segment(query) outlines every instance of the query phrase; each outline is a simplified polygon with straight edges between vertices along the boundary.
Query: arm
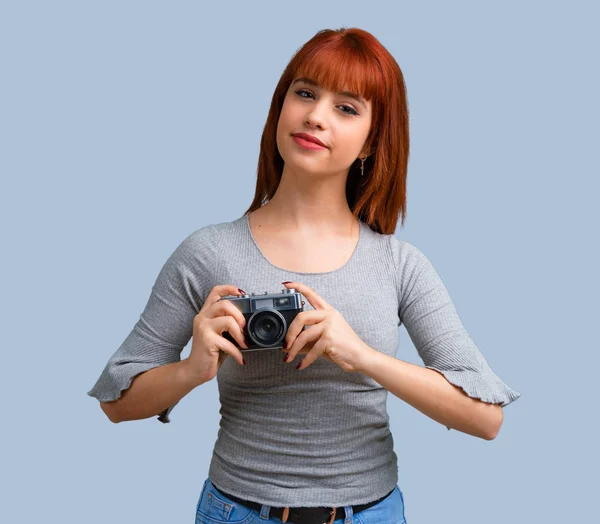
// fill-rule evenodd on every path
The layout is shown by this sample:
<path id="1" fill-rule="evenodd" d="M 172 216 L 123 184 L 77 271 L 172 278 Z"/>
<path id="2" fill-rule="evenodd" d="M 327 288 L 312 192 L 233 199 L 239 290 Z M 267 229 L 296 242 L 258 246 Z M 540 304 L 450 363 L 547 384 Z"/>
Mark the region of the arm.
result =
<path id="1" fill-rule="evenodd" d="M 133 378 L 131 386 L 126 390 L 118 400 L 107 402 L 100 402 L 100 406 L 111 422 L 115 423 L 152 417 L 162 412 L 164 418 L 171 407 L 178 403 L 181 399 L 196 387 L 203 383 L 199 378 L 194 376 L 188 369 L 188 358 L 184 360 L 156 367 L 142 373 Z M 168 418 L 164 421 L 168 423 Z"/>
<path id="2" fill-rule="evenodd" d="M 406 402 L 437 422 L 465 433 L 487 440 L 495 439 L 503 420 L 503 411 L 499 404 L 486 403 L 466 395 L 463 390 L 447 381 L 443 375 L 433 370 L 404 361 L 369 348 L 368 357 L 360 371 L 377 381 L 383 387 L 402 400 Z"/>
<path id="3" fill-rule="evenodd" d="M 162 423 L 169 422 L 168 415 L 178 401 L 200 383 L 180 371 L 187 369 L 187 364 L 182 364 L 180 356 L 182 350 L 192 337 L 194 318 L 199 311 L 211 286 L 212 276 L 211 265 L 214 258 L 214 246 L 218 244 L 213 240 L 209 228 L 204 228 L 190 235 L 176 248 L 162 268 L 154 284 L 148 301 L 137 323 L 118 349 L 110 358 L 96 383 L 87 394 L 100 401 L 103 410 L 111 421 L 134 420 L 155 415 L 163 410 L 158 419 Z"/>
<path id="4" fill-rule="evenodd" d="M 435 420 L 444 422 L 448 429 L 453 428 L 488 439 L 496 437 L 503 420 L 502 409 L 518 398 L 521 394 L 505 384 L 491 368 L 463 325 L 440 275 L 424 254 L 410 243 L 399 241 L 392 236 L 392 249 L 396 264 L 399 322 L 403 323 L 419 355 L 425 364 L 424 368 L 390 357 L 386 359 L 378 358 L 375 364 L 374 378 L 379 381 L 378 377 L 387 384 L 386 388 Z M 387 373 L 383 370 L 382 365 L 388 365 Z"/>

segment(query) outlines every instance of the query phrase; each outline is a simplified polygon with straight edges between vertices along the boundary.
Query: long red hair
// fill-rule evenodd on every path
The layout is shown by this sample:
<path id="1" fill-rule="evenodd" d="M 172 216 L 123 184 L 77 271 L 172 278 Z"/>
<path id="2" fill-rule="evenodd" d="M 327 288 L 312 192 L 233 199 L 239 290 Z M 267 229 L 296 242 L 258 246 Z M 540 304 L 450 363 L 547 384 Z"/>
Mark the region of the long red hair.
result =
<path id="1" fill-rule="evenodd" d="M 355 216 L 368 224 L 372 230 L 384 234 L 394 234 L 400 213 L 404 224 L 406 213 L 406 183 L 409 152 L 409 123 L 406 90 L 403 75 L 399 66 L 387 49 L 369 32 L 356 28 L 341 28 L 336 30 L 326 29 L 320 31 L 297 51 L 284 71 L 276 87 L 261 139 L 257 173 L 257 181 L 254 199 L 245 215 L 259 208 L 273 197 L 281 179 L 284 163 L 276 144 L 276 129 L 286 93 L 292 81 L 299 76 L 311 78 L 324 88 L 335 92 L 347 88 L 372 102 L 372 121 L 367 143 L 370 153 L 364 164 L 364 177 L 360 173 L 360 163 L 358 159 L 350 166 L 346 186 L 346 195 L 349 206 Z"/>

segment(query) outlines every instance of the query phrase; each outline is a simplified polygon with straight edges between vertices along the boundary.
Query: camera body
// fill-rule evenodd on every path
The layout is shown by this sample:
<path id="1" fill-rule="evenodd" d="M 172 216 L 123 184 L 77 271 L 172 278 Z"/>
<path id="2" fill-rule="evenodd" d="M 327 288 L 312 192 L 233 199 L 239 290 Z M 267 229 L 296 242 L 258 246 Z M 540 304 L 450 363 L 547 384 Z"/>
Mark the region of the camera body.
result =
<path id="1" fill-rule="evenodd" d="M 292 288 L 283 288 L 280 293 L 246 294 L 240 296 L 232 295 L 223 296 L 220 300 L 229 300 L 241 311 L 247 321 L 243 332 L 247 341 L 248 349 L 240 347 L 235 339 L 226 331 L 222 332 L 223 337 L 231 342 L 242 351 L 252 351 L 282 348 L 284 339 L 287 333 L 289 326 L 298 314 L 303 311 L 304 302 L 301 293 Z"/>

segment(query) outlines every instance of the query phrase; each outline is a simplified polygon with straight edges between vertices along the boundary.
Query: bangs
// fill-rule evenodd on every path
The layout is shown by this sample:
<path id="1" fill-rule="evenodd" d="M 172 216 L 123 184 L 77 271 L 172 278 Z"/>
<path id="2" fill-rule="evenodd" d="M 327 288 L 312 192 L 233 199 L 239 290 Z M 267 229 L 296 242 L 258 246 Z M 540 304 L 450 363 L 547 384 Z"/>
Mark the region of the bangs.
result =
<path id="1" fill-rule="evenodd" d="M 318 83 L 321 87 L 334 92 L 350 91 L 370 101 L 380 101 L 383 97 L 382 88 L 384 84 L 378 63 L 375 57 L 369 54 L 365 50 L 352 46 L 345 45 L 344 40 L 314 49 L 303 57 L 302 63 L 298 64 L 293 76 L 292 81 L 299 77 L 305 77 Z"/>

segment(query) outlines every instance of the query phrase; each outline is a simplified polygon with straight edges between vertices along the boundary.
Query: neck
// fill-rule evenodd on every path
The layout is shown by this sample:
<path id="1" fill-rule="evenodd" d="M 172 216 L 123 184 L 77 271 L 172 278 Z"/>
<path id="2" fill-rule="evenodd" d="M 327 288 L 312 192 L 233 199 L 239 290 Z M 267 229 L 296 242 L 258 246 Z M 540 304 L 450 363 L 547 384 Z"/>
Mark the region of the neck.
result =
<path id="1" fill-rule="evenodd" d="M 346 232 L 357 224 L 357 220 L 348 205 L 346 198 L 346 186 L 347 172 L 337 175 L 326 174 L 327 176 L 302 173 L 296 173 L 284 166 L 282 176 L 276 192 L 271 200 L 254 213 L 258 216 L 261 223 L 300 233 L 312 233 L 335 234 Z"/>

